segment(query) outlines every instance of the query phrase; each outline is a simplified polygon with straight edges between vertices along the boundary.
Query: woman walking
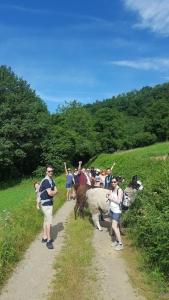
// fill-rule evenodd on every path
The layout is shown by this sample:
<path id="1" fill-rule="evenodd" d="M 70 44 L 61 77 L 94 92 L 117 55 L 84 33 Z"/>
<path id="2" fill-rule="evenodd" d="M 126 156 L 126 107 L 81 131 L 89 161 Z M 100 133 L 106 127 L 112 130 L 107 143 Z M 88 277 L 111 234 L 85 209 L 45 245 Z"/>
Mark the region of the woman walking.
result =
<path id="1" fill-rule="evenodd" d="M 115 241 L 112 242 L 112 247 L 113 245 L 114 249 L 118 251 L 123 249 L 123 245 L 122 241 L 119 227 L 119 223 L 122 211 L 120 203 L 121 204 L 123 197 L 123 190 L 118 186 L 118 182 L 117 177 L 113 177 L 111 181 L 111 187 L 112 185 L 111 192 L 108 196 L 108 198 L 110 202 L 110 211 L 109 213 L 112 220 L 112 228 L 115 234 Z"/>

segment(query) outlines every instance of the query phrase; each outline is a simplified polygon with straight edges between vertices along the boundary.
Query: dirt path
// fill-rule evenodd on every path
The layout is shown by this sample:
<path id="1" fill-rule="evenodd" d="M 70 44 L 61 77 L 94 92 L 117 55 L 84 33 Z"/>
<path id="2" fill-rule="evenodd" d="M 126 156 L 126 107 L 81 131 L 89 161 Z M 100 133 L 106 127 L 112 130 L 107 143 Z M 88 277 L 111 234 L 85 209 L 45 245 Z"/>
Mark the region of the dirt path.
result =
<path id="1" fill-rule="evenodd" d="M 42 300 L 46 299 L 49 292 L 49 286 L 53 278 L 54 272 L 53 264 L 55 263 L 57 255 L 60 251 L 63 244 L 64 238 L 64 226 L 68 216 L 69 216 L 72 211 L 74 205 L 74 201 L 69 201 L 64 204 L 56 214 L 53 221 L 54 226 L 53 227 L 54 250 L 48 250 L 46 246 L 40 242 L 42 237 L 41 233 L 31 245 L 27 251 L 23 260 L 18 265 L 15 271 L 3 290 L 0 296 L 0 300 Z"/>
<path id="2" fill-rule="evenodd" d="M 108 231 L 107 233 L 107 228 L 103 228 L 102 232 L 95 230 L 94 234 L 93 243 L 96 253 L 93 263 L 94 268 L 96 269 L 97 281 L 96 285 L 97 293 L 97 300 L 147 300 L 142 296 L 138 295 L 138 291 L 133 288 L 128 276 L 127 269 L 124 259 L 122 257 L 122 251 L 115 251 L 111 245 L 111 241 Z"/>
<path id="3" fill-rule="evenodd" d="M 66 221 L 73 209 L 74 201 L 70 201 L 65 203 L 59 211 L 55 215 L 53 224 L 54 250 L 48 250 L 45 244 L 41 244 L 41 233 L 31 245 L 27 251 L 23 260 L 18 265 L 12 276 L 7 283 L 0 296 L 0 300 L 46 300 L 50 290 L 50 286 L 55 272 L 53 266 L 62 247 L 64 239 L 64 228 Z M 94 291 L 95 299 L 100 300 L 145 300 L 145 298 L 138 295 L 137 291 L 132 286 L 129 280 L 125 263 L 121 252 L 116 252 L 111 246 L 110 237 L 105 227 L 102 232 L 95 230 L 94 233 L 93 244 L 96 254 L 93 263 L 93 268 L 96 269 L 97 279 L 95 286 L 91 288 Z"/>

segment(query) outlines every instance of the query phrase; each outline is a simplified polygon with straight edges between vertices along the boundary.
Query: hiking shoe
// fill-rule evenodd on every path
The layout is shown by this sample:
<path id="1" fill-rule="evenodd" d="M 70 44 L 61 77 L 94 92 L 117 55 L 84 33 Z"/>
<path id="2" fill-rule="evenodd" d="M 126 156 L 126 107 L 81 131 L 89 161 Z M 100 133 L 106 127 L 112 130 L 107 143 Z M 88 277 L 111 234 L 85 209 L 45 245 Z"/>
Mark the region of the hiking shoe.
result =
<path id="1" fill-rule="evenodd" d="M 48 241 L 47 241 L 46 245 L 48 249 L 54 249 L 53 244 L 51 240 L 50 240 Z"/>
<path id="2" fill-rule="evenodd" d="M 123 250 L 124 247 L 123 244 L 118 244 L 115 248 L 116 252 L 117 251 Z"/>
<path id="3" fill-rule="evenodd" d="M 41 242 L 44 243 L 48 242 L 47 241 L 47 237 L 46 239 L 42 238 Z"/>
<path id="4" fill-rule="evenodd" d="M 111 245 L 113 247 L 115 247 L 119 245 L 119 242 L 117 241 L 113 241 Z"/>

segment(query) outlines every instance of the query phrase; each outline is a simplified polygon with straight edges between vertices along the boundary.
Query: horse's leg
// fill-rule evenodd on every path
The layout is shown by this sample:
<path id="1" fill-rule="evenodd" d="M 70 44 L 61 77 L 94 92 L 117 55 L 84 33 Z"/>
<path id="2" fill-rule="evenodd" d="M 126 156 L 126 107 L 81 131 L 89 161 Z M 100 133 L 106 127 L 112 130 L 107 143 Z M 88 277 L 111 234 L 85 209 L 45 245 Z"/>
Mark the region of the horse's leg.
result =
<path id="1" fill-rule="evenodd" d="M 74 207 L 74 215 L 76 221 L 77 216 L 78 206 L 77 202 Z"/>
<path id="2" fill-rule="evenodd" d="M 79 211 L 81 219 L 82 218 L 84 218 L 84 207 L 82 203 L 81 203 L 79 207 Z"/>
<path id="3" fill-rule="evenodd" d="M 100 225 L 99 220 L 99 212 L 92 214 L 92 218 L 94 225 L 100 230 L 98 231 L 102 231 L 103 230 Z"/>
<path id="4" fill-rule="evenodd" d="M 100 219 L 103 223 L 105 221 L 103 215 L 103 211 L 100 209 L 99 208 L 100 214 Z"/>

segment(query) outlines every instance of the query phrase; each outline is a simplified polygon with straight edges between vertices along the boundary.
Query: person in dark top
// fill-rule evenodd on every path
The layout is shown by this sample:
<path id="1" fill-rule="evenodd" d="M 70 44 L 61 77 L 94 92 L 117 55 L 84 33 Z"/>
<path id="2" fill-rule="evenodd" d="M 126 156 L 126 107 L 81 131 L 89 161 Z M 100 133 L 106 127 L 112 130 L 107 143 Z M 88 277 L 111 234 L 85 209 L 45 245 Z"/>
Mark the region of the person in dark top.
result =
<path id="1" fill-rule="evenodd" d="M 95 178 L 96 175 L 96 171 L 94 167 L 91 167 L 90 174 L 91 172 L 91 177 L 94 178 Z"/>
<path id="2" fill-rule="evenodd" d="M 53 198 L 56 194 L 57 193 L 57 189 L 54 181 L 52 177 L 53 175 L 53 168 L 52 166 L 48 166 L 46 169 L 46 175 L 45 177 L 40 184 L 39 193 L 40 200 L 41 206 L 42 211 L 44 215 L 43 234 L 42 243 L 46 243 L 46 245 L 48 248 L 49 249 L 53 249 L 53 245 L 51 237 L 52 216 L 53 210 Z"/>
<path id="3" fill-rule="evenodd" d="M 79 174 L 77 168 L 75 168 L 74 171 L 73 175 L 74 177 L 74 184 L 79 184 Z"/>
<path id="4" fill-rule="evenodd" d="M 111 181 L 113 177 L 112 172 L 113 167 L 114 169 L 115 164 L 114 162 L 111 168 L 107 168 L 106 172 L 107 174 L 107 176 L 105 178 L 105 189 L 111 189 Z"/>

